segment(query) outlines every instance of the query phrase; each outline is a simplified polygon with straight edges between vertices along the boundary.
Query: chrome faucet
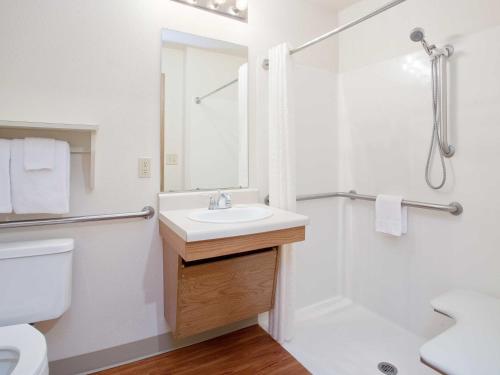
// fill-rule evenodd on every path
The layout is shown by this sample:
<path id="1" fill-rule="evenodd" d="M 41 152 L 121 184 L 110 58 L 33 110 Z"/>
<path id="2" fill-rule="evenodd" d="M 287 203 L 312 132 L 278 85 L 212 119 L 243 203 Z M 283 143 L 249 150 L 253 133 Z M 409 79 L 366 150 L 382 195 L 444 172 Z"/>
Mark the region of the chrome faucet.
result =
<path id="1" fill-rule="evenodd" d="M 209 206 L 208 209 L 211 210 L 227 209 L 232 207 L 232 199 L 230 194 L 225 192 L 218 191 L 218 195 L 217 198 L 213 196 L 210 196 Z"/>

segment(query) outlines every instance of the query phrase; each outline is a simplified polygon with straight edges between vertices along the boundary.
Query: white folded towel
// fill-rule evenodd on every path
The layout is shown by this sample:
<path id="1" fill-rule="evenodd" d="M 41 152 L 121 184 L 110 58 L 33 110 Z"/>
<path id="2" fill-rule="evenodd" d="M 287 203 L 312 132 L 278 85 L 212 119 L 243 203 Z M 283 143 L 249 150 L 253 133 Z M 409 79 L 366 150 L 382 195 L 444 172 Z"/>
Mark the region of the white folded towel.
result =
<path id="1" fill-rule="evenodd" d="M 12 203 L 14 212 L 19 214 L 48 213 L 60 214 L 69 212 L 70 178 L 70 148 L 67 142 L 59 141 L 55 141 L 55 160 L 53 169 L 30 170 L 26 170 L 24 164 L 24 148 L 25 144 L 24 140 L 18 139 L 12 141 L 11 146 L 11 181 Z"/>
<path id="2" fill-rule="evenodd" d="M 407 233 L 407 207 L 402 206 L 402 197 L 386 195 L 378 195 L 376 201 L 376 231 L 396 236 L 400 236 Z"/>
<path id="3" fill-rule="evenodd" d="M 56 142 L 54 139 L 40 138 L 26 138 L 24 141 L 24 166 L 26 170 L 30 170 L 53 169 L 55 165 L 55 160 Z"/>
<path id="4" fill-rule="evenodd" d="M 11 141 L 4 139 L 0 139 L 0 213 L 8 213 L 12 212 L 11 193 L 10 166 L 10 157 L 11 153 L 10 149 Z"/>

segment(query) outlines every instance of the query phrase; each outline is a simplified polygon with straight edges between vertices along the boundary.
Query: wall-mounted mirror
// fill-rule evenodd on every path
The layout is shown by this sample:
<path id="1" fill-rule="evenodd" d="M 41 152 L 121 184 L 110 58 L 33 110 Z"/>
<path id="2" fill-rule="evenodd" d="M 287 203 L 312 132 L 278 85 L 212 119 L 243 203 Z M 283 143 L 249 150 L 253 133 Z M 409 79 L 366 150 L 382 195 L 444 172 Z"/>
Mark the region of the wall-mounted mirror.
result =
<path id="1" fill-rule="evenodd" d="M 180 191 L 248 187 L 248 125 L 247 112 L 248 90 L 247 47 L 226 42 L 171 30 L 162 30 L 161 76 L 161 150 L 163 159 L 162 170 L 162 191 Z"/>

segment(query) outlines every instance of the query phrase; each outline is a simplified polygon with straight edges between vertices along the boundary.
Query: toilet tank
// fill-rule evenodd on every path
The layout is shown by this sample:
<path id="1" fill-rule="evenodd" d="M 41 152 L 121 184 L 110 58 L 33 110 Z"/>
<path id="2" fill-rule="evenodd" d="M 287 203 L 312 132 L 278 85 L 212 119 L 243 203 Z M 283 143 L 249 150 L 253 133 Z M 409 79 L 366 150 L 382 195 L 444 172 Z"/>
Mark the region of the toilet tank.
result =
<path id="1" fill-rule="evenodd" d="M 51 239 L 47 240 L 0 243 L 0 326 L 24 323 L 30 323 L 53 319 L 62 315 L 69 307 L 71 300 L 72 270 L 72 254 L 74 247 L 74 239 Z"/>

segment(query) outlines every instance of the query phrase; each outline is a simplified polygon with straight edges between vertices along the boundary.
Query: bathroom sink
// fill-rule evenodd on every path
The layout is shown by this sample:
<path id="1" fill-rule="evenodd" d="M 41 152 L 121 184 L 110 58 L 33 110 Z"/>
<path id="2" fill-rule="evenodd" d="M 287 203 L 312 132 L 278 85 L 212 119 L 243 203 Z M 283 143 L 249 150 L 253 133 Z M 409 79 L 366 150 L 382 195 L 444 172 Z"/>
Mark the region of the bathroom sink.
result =
<path id="1" fill-rule="evenodd" d="M 244 207 L 235 207 L 227 209 L 211 210 L 206 209 L 195 211 L 189 214 L 188 218 L 194 221 L 209 223 L 224 223 L 222 224 L 239 223 L 257 221 L 265 219 L 273 215 L 273 212 L 269 209 L 265 207 L 251 206 Z"/>

